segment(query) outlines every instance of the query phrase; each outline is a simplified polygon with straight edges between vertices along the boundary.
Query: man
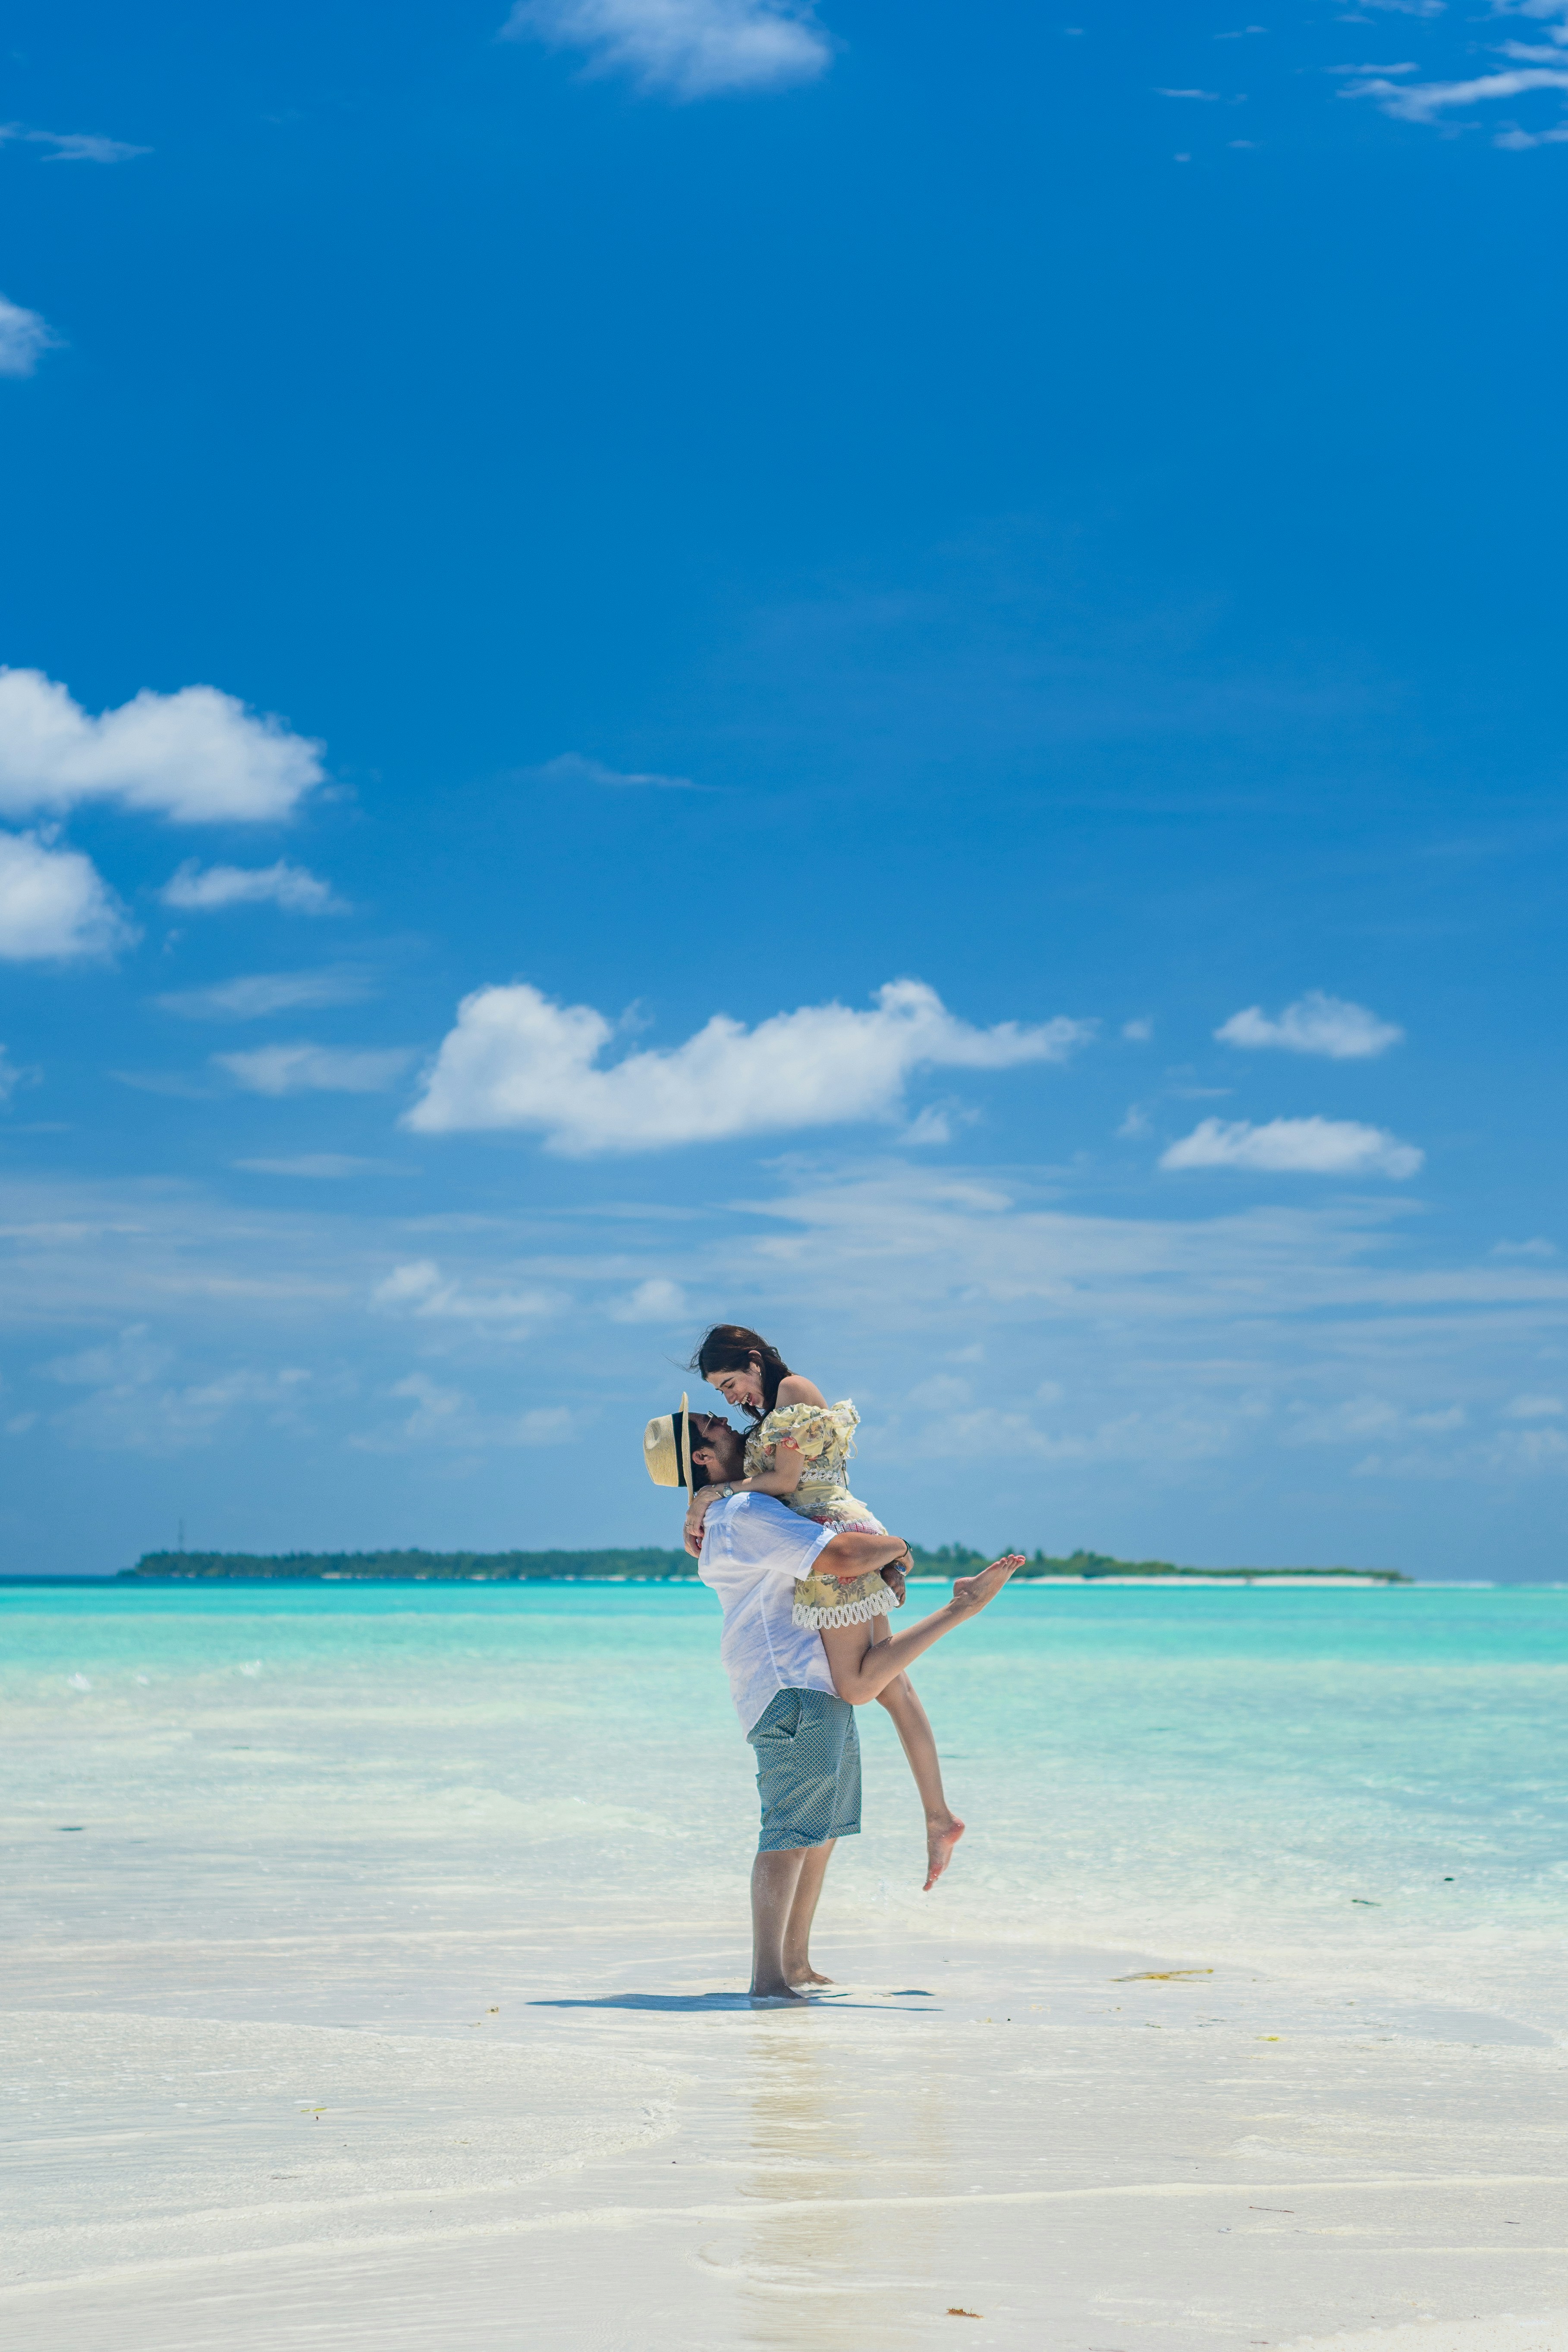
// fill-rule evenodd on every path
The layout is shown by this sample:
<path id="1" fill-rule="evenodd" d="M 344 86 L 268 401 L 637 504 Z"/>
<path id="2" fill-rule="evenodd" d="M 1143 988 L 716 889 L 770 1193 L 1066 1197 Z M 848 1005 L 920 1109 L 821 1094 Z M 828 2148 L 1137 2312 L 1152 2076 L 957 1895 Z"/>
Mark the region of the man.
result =
<path id="1" fill-rule="evenodd" d="M 742 1731 L 757 1755 L 762 1827 L 752 1878 L 753 1999 L 795 2001 L 797 1984 L 827 1981 L 811 1968 L 808 1936 L 837 1838 L 860 1831 L 860 1764 L 854 1708 L 869 1701 L 938 1639 L 984 1609 L 1019 1563 L 1016 1556 L 957 1583 L 950 1602 L 896 1638 L 874 1640 L 880 1626 L 853 1625 L 819 1632 L 793 1623 L 794 1582 L 814 1571 L 851 1580 L 908 1559 L 902 1538 L 837 1529 L 805 1518 L 764 1494 L 728 1494 L 710 1507 L 703 1527 L 698 1574 L 716 1592 L 724 1613 L 721 1649 Z M 720 1416 L 689 1413 L 684 1396 L 679 1412 L 648 1423 L 644 1458 L 655 1483 L 674 1486 L 728 1482 L 743 1475 L 743 1439 Z"/>

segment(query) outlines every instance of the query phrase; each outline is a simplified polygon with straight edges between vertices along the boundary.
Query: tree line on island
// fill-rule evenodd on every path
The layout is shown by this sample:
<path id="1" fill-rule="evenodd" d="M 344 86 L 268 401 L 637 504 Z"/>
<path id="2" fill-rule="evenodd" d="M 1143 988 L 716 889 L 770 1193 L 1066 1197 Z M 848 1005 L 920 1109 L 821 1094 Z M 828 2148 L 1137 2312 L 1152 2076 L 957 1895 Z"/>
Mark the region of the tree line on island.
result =
<path id="1" fill-rule="evenodd" d="M 174 1550 L 144 1553 L 134 1567 L 118 1571 L 121 1580 L 474 1580 L 510 1581 L 557 1579 L 695 1579 L 696 1564 L 682 1549 L 642 1549 L 479 1552 L 437 1552 L 416 1549 L 271 1555 Z M 1355 1577 L 1393 1584 L 1412 1580 L 1397 1571 L 1352 1569 L 1208 1569 L 1184 1567 L 1163 1560 L 1128 1561 L 1084 1549 L 1058 1558 L 1037 1549 L 1018 1575 L 1027 1578 L 1072 1578 L 1089 1581 L 1109 1577 L 1264 1579 L 1279 1576 Z M 917 1573 L 947 1579 L 973 1572 L 994 1556 L 953 1542 L 933 1549 L 910 1546 Z"/>

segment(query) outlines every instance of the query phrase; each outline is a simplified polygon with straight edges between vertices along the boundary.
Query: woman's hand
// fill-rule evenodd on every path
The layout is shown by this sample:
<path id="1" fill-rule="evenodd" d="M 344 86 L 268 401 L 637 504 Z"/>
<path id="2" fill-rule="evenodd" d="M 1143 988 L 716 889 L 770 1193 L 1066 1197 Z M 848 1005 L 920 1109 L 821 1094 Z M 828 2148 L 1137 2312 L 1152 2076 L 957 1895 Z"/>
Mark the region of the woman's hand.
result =
<path id="1" fill-rule="evenodd" d="M 688 1553 L 695 1559 L 700 1557 L 704 1531 L 705 1515 L 711 1505 L 718 1497 L 720 1489 L 710 1487 L 699 1491 L 692 1496 L 683 1528 L 683 1543 Z"/>
<path id="2" fill-rule="evenodd" d="M 690 1499 L 683 1530 L 683 1538 L 686 1549 L 694 1558 L 700 1554 L 703 1523 L 707 1510 L 717 1496 L 717 1489 L 710 1487 L 698 1490 Z"/>

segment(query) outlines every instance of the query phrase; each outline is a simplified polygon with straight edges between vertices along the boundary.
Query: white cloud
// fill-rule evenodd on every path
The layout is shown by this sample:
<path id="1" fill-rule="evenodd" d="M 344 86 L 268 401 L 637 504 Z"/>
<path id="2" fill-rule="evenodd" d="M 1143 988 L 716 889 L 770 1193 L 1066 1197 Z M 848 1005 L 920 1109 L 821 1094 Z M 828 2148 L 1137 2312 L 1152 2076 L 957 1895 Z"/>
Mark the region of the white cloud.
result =
<path id="1" fill-rule="evenodd" d="M 1358 0 L 1358 5 L 1385 12 L 1428 19 L 1445 13 L 1447 0 Z"/>
<path id="2" fill-rule="evenodd" d="M 920 1148 L 941 1147 L 952 1141 L 953 1114 L 950 1108 L 930 1104 L 923 1108 L 903 1131 L 901 1140 L 908 1146 Z"/>
<path id="3" fill-rule="evenodd" d="M 1349 87 L 1342 95 L 1352 99 L 1371 98 L 1391 117 L 1420 123 L 1432 123 L 1443 113 L 1548 89 L 1568 89 L 1568 70 L 1554 66 L 1517 68 L 1456 82 L 1400 84 L 1378 78 Z M 1542 143 L 1555 134 L 1507 134 L 1510 143 Z"/>
<path id="4" fill-rule="evenodd" d="M 561 755 L 527 772 L 537 778 L 567 787 L 584 784 L 622 788 L 648 788 L 707 792 L 715 788 L 700 784 L 689 778 L 655 772 L 620 772 L 591 758 L 574 752 Z"/>
<path id="5" fill-rule="evenodd" d="M 1489 1465 L 1510 1475 L 1523 1472 L 1568 1470 L 1568 1435 L 1556 1427 L 1534 1426 L 1500 1433 L 1489 1453 Z"/>
<path id="6" fill-rule="evenodd" d="M 1261 1172 L 1327 1174 L 1380 1174 L 1400 1179 L 1415 1174 L 1423 1162 L 1424 1153 L 1380 1129 L 1358 1123 L 1314 1118 L 1279 1118 L 1262 1125 L 1208 1118 L 1163 1154 L 1159 1165 L 1166 1171 L 1232 1167 Z"/>
<path id="7" fill-rule="evenodd" d="M 1142 1017 L 1127 1021 L 1122 1024 L 1121 1036 L 1130 1042 L 1139 1043 L 1147 1042 L 1152 1037 L 1154 1024 L 1151 1018 Z"/>
<path id="8" fill-rule="evenodd" d="M 187 1018 L 244 1020 L 265 1017 L 284 1010 L 359 1003 L 373 992 L 370 975 L 351 966 L 313 971 L 244 975 L 207 987 L 160 994 L 154 1001 L 161 1009 Z"/>
<path id="9" fill-rule="evenodd" d="M 516 1325 L 557 1312 L 563 1302 L 558 1294 L 537 1289 L 521 1291 L 501 1287 L 492 1273 L 477 1284 L 444 1276 L 439 1265 L 426 1258 L 399 1265 L 372 1290 L 373 1304 L 384 1309 L 409 1313 L 423 1318 L 450 1320 L 481 1326 Z"/>
<path id="10" fill-rule="evenodd" d="M 559 1445 L 571 1439 L 574 1417 L 568 1407 L 537 1408 L 512 1414 L 486 1413 L 477 1409 L 471 1397 L 460 1389 L 445 1388 L 423 1372 L 414 1372 L 393 1385 L 387 1393 L 395 1399 L 410 1401 L 414 1408 L 395 1433 L 374 1432 L 355 1435 L 349 1443 L 372 1454 L 395 1451 L 405 1442 L 438 1444 L 471 1452 L 496 1447 Z"/>
<path id="11" fill-rule="evenodd" d="M 1504 1417 L 1519 1421 L 1532 1421 L 1562 1416 L 1568 1409 L 1562 1398 L 1554 1395 L 1523 1394 L 1513 1398 L 1503 1409 Z"/>
<path id="12" fill-rule="evenodd" d="M 247 1091 L 277 1097 L 301 1092 L 376 1093 L 394 1086 L 413 1057 L 412 1048 L 340 1049 L 299 1041 L 210 1057 Z"/>
<path id="13" fill-rule="evenodd" d="M 1234 1014 L 1214 1033 L 1216 1040 L 1247 1048 L 1275 1048 L 1339 1059 L 1374 1057 L 1404 1039 L 1404 1031 L 1357 1004 L 1313 990 L 1286 1007 L 1277 1020 L 1268 1017 L 1256 1004 Z"/>
<path id="14" fill-rule="evenodd" d="M 195 859 L 184 862 L 159 894 L 163 904 L 185 911 L 213 911 L 237 905 L 272 903 L 288 911 L 323 915 L 348 912 L 347 904 L 335 896 L 329 885 L 301 867 L 281 860 L 268 867 L 247 869 L 223 864 L 202 869 Z"/>
<path id="15" fill-rule="evenodd" d="M 319 1181 L 340 1180 L 360 1174 L 406 1174 L 417 1172 L 395 1162 L 337 1153 L 298 1154 L 291 1157 L 243 1159 L 232 1163 L 235 1168 L 244 1171 Z"/>
<path id="16" fill-rule="evenodd" d="M 52 163 L 82 161 L 109 165 L 151 153 L 152 150 L 95 134 L 78 133 L 61 134 L 13 123 L 0 126 L 0 144 L 11 140 L 48 147 L 54 152 L 43 160 Z"/>
<path id="17" fill-rule="evenodd" d="M 1495 53 L 1510 62 L 1498 69 L 1457 80 L 1396 85 L 1385 77 L 1415 69 L 1406 65 L 1363 68 L 1368 78 L 1341 93 L 1351 99 L 1370 99 L 1391 117 L 1430 125 L 1454 114 L 1538 94 L 1568 90 L 1568 0 L 1493 0 L 1492 19 L 1528 18 L 1542 26 L 1545 42 L 1503 41 Z M 1510 121 L 1494 134 L 1493 144 L 1505 150 L 1523 150 L 1568 142 L 1568 117 L 1532 130 Z M 1434 14 L 1430 8 L 1409 6 L 1405 13 Z M 1368 0 L 1368 5 L 1394 5 L 1398 0 Z"/>
<path id="18" fill-rule="evenodd" d="M 12 1060 L 5 1046 L 0 1044 L 0 1107 L 5 1106 L 17 1087 L 38 1074 L 27 1070 Z"/>
<path id="19" fill-rule="evenodd" d="M 683 100 L 777 89 L 815 79 L 826 69 L 832 51 L 807 0 L 517 0 L 501 36 L 588 52 L 591 73 L 626 72 L 643 88 Z"/>
<path id="20" fill-rule="evenodd" d="M 1505 1258 L 1515 1257 L 1543 1260 L 1552 1260 L 1558 1255 L 1557 1246 L 1543 1237 L 1535 1237 L 1519 1242 L 1500 1242 L 1494 1244 L 1491 1253 L 1493 1256 Z"/>
<path id="21" fill-rule="evenodd" d="M 1220 94 L 1195 88 L 1160 88 L 1155 93 L 1172 99 L 1215 102 L 1219 101 Z"/>
<path id="22" fill-rule="evenodd" d="M 208 1442 L 238 1409 L 260 1407 L 272 1425 L 300 1431 L 301 1395 L 313 1381 L 310 1371 L 294 1366 L 270 1370 L 243 1366 L 208 1380 L 182 1386 L 168 1385 L 160 1377 L 174 1360 L 171 1349 L 148 1339 L 144 1327 L 132 1327 L 115 1341 L 40 1367 L 46 1377 L 90 1391 L 80 1402 L 51 1416 L 54 1426 L 70 1442 L 99 1449 L 167 1454 Z"/>
<path id="23" fill-rule="evenodd" d="M 145 688 L 130 701 L 94 719 L 77 704 L 66 688 L 34 669 L 0 669 L 0 809 L 15 814 L 107 798 L 183 823 L 277 821 L 288 817 L 301 795 L 321 780 L 321 746 L 291 733 L 277 719 L 254 717 L 235 697 L 199 684 L 165 696 Z"/>
<path id="24" fill-rule="evenodd" d="M 79 852 L 55 845 L 47 835 L 0 834 L 0 959 L 12 961 L 75 960 L 107 955 L 137 937 L 114 897 L 89 858 Z"/>
<path id="25" fill-rule="evenodd" d="M 619 1322 L 671 1324 L 685 1321 L 692 1315 L 681 1286 L 667 1278 L 650 1276 L 627 1296 L 609 1304 L 606 1310 L 611 1318 Z"/>
<path id="26" fill-rule="evenodd" d="M 58 347 L 60 340 L 41 316 L 0 296 L 0 376 L 24 378 L 32 375 L 44 351 Z"/>
<path id="27" fill-rule="evenodd" d="M 922 1066 L 998 1069 L 1026 1062 L 1062 1060 L 1089 1035 L 1089 1024 L 1061 1017 L 1030 1029 L 1011 1022 L 981 1031 L 950 1015 L 929 985 L 900 980 L 879 990 L 874 1012 L 857 1012 L 835 1003 L 777 1014 L 751 1031 L 721 1013 L 678 1049 L 640 1052 L 606 1069 L 595 1066 L 614 1034 L 612 1024 L 592 1007 L 558 1005 L 527 984 L 483 988 L 464 1001 L 406 1124 L 425 1133 L 513 1128 L 542 1130 L 552 1150 L 568 1153 L 653 1149 L 752 1133 L 897 1117 L 906 1079 Z"/>

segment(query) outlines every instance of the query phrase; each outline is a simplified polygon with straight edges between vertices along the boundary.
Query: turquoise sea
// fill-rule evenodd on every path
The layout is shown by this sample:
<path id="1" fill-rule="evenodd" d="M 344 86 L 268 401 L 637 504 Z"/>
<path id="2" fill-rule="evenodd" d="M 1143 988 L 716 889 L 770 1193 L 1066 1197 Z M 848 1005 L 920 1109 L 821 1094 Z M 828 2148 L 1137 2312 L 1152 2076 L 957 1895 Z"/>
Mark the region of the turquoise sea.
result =
<path id="1" fill-rule="evenodd" d="M 1552 1588 L 1341 1590 L 1015 1587 L 917 1668 L 969 1836 L 936 1896 L 919 1895 L 920 1816 L 881 1710 L 866 1708 L 867 1832 L 836 1864 L 835 1897 L 845 1917 L 902 1916 L 910 1932 L 1224 1951 L 1279 1969 L 1304 1949 L 1391 1990 L 1439 1999 L 1492 1985 L 1500 2007 L 1559 2022 L 1555 1961 L 1568 1901 L 1568 1589 Z M 54 1920 L 113 1915 L 119 1933 L 165 1928 L 171 1905 L 240 1925 L 300 1918 L 352 1883 L 384 1918 L 525 1920 L 542 1933 L 668 1919 L 736 1935 L 755 1818 L 749 1764 L 717 1662 L 717 1607 L 700 1588 L 566 1584 L 8 1590 L 0 1598 L 0 1675 L 10 1828 L 30 1849 L 22 1897 Z M 915 1586 L 906 1622 L 936 1603 L 941 1588 Z"/>

